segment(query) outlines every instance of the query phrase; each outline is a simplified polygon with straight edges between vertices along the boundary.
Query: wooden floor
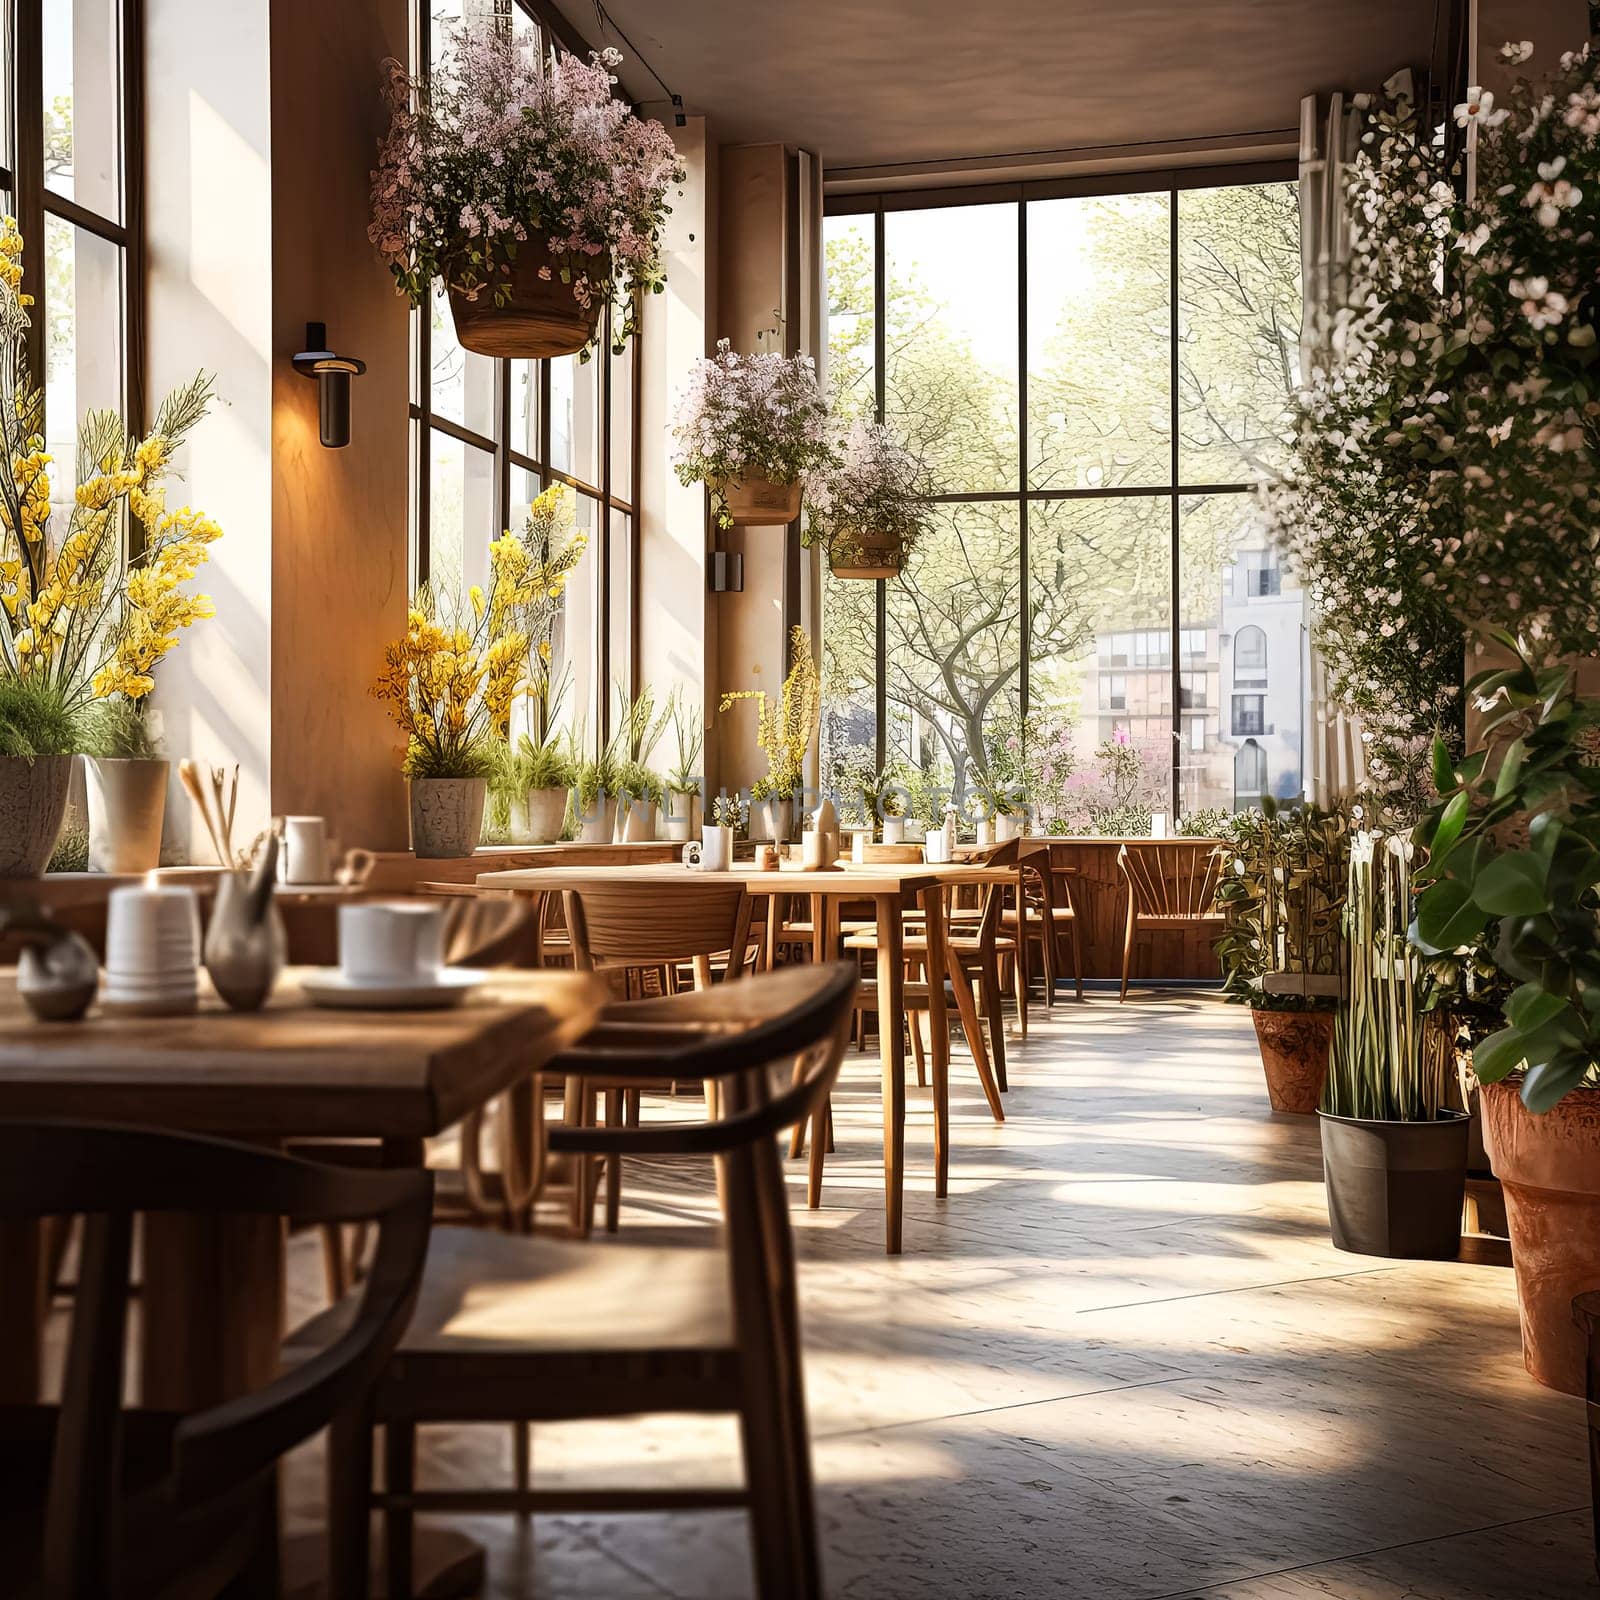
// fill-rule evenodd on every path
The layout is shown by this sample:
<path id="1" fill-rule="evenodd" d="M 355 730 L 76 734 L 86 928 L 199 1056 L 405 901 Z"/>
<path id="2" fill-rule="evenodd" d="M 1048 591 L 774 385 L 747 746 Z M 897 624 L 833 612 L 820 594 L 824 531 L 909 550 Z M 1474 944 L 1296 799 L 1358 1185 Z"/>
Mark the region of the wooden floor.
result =
<path id="1" fill-rule="evenodd" d="M 808 1379 L 830 1594 L 852 1600 L 1215 1597 L 1237 1600 L 1558 1600 L 1595 1594 L 1581 1406 L 1535 1385 L 1520 1368 L 1512 1274 L 1492 1265 L 1389 1263 L 1337 1253 L 1328 1243 L 1314 1123 L 1269 1114 L 1248 1014 L 1193 992 L 1062 1005 L 1010 1054 L 1009 1124 L 992 1127 L 965 1057 L 956 1057 L 951 1198 L 933 1198 L 928 1097 L 912 1088 L 905 1256 L 883 1256 L 875 1056 L 848 1059 L 823 1210 L 805 1212 L 801 1164 L 794 1171 L 809 1356 Z M 464 1520 L 490 1548 L 493 1597 L 715 1600 L 749 1593 L 742 1515 Z M 680 1482 L 738 1470 L 731 1428 L 674 1420 L 544 1430 L 535 1436 L 535 1473 L 550 1483 L 655 1476 Z M 630 1172 L 624 1228 L 676 1233 L 712 1206 L 709 1182 L 644 1166 Z M 504 1430 L 436 1434 L 423 1471 L 440 1484 L 510 1472 Z M 290 1515 L 304 1521 L 316 1486 L 313 1454 L 291 1476 Z M 313 1243 L 296 1253 L 296 1287 L 309 1300 L 319 1279 Z"/>

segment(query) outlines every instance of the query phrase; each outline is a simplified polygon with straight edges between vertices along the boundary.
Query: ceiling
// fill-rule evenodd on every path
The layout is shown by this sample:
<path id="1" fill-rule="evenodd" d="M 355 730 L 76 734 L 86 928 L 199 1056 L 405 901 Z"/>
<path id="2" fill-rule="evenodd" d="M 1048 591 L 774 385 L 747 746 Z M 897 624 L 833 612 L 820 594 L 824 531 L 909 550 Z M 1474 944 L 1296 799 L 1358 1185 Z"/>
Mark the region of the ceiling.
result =
<path id="1" fill-rule="evenodd" d="M 619 71 L 625 87 L 651 114 L 662 116 L 664 91 L 638 63 L 641 57 L 694 113 L 709 117 L 718 143 L 786 142 L 818 153 L 829 170 L 1207 140 L 1297 129 L 1299 97 L 1311 90 L 1375 86 L 1398 65 L 1426 65 L 1434 28 L 1435 0 L 988 0 L 708 0 L 602 0 L 612 27 L 604 27 L 593 0 L 556 0 L 561 9 L 590 42 L 617 45 L 629 58 Z"/>

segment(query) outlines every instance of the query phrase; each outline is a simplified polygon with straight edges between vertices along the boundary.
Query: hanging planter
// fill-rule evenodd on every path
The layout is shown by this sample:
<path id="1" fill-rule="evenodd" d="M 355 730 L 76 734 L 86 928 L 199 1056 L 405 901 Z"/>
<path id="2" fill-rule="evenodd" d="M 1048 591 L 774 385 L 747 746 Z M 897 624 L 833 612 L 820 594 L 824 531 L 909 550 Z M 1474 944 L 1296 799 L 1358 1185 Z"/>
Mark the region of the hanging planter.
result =
<path id="1" fill-rule="evenodd" d="M 601 308 L 599 302 L 580 303 L 575 281 L 563 281 L 563 268 L 553 261 L 546 242 L 541 236 L 519 247 L 516 261 L 500 266 L 491 285 L 479 288 L 475 297 L 453 285 L 447 290 L 458 341 L 465 350 L 495 358 L 546 359 L 579 353 L 593 342 Z"/>
<path id="2" fill-rule="evenodd" d="M 931 521 L 920 464 L 907 447 L 883 424 L 858 420 L 843 439 L 835 462 L 817 474 L 808 485 L 809 520 L 804 542 L 826 548 L 831 573 L 838 579 L 875 580 L 897 578 Z"/>
<path id="3" fill-rule="evenodd" d="M 719 341 L 715 357 L 697 359 L 677 403 L 672 461 L 678 480 L 687 486 L 703 481 L 710 489 L 718 526 L 782 526 L 800 515 L 805 478 L 833 461 L 827 413 L 811 357 L 762 350 L 750 356 L 734 353 L 727 339 Z"/>
<path id="4" fill-rule="evenodd" d="M 670 137 L 661 125 L 638 118 L 612 92 L 619 53 L 608 49 L 583 60 L 562 53 L 547 61 L 537 41 L 501 29 L 463 24 L 448 29 L 446 50 L 427 81 L 411 77 L 397 61 L 386 62 L 385 96 L 391 119 L 373 179 L 370 237 L 412 306 L 427 306 L 437 281 L 444 282 L 462 347 L 487 356 L 539 359 L 588 351 L 605 307 L 612 305 L 613 347 L 620 351 L 635 330 L 638 300 L 664 286 L 660 240 L 669 210 L 666 192 L 686 176 Z"/>

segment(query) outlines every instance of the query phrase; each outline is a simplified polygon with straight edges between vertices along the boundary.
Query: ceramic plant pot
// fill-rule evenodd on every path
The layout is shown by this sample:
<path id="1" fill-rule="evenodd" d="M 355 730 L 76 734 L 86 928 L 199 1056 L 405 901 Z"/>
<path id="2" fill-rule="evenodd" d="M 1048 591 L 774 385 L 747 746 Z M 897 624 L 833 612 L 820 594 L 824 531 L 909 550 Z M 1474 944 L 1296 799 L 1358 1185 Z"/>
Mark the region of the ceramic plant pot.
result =
<path id="1" fill-rule="evenodd" d="M 86 757 L 85 770 L 89 839 L 89 871 L 142 874 L 158 866 L 170 765 L 166 760 Z"/>
<path id="2" fill-rule="evenodd" d="M 1585 1392 L 1586 1341 L 1573 1320 L 1572 1301 L 1578 1294 L 1600 1288 L 1600 1088 L 1573 1090 L 1547 1112 L 1535 1115 L 1522 1104 L 1517 1080 L 1481 1085 L 1480 1100 L 1487 1153 L 1503 1189 L 1517 1286 L 1525 1366 L 1544 1385 L 1579 1395 Z"/>
<path id="3" fill-rule="evenodd" d="M 904 842 L 905 834 L 905 818 L 901 816 L 884 816 L 881 821 L 881 842 L 886 845 L 900 844 Z"/>
<path id="4" fill-rule="evenodd" d="M 757 809 L 757 830 L 760 838 L 775 843 L 782 843 L 792 839 L 794 826 L 794 802 L 792 798 L 762 800 Z"/>
<path id="5" fill-rule="evenodd" d="M 559 841 L 564 830 L 568 799 L 568 790 L 561 788 L 529 789 L 523 804 L 527 842 L 531 844 L 545 844 Z"/>
<path id="6" fill-rule="evenodd" d="M 471 855 L 477 848 L 481 839 L 487 784 L 484 778 L 435 778 L 412 780 L 410 787 L 410 800 L 413 852 L 420 858 L 434 859 L 455 858 Z"/>
<path id="7" fill-rule="evenodd" d="M 452 288 L 448 293 L 458 341 L 463 348 L 486 356 L 525 359 L 543 359 L 573 354 L 584 348 L 593 338 L 601 308 L 597 300 L 586 308 L 578 303 L 572 284 L 562 282 L 559 264 L 553 261 L 541 236 L 523 242 L 511 270 L 498 281 L 510 291 L 498 305 L 494 289 L 482 287 L 474 301 Z"/>
<path id="8" fill-rule="evenodd" d="M 1256 1009 L 1252 1010 L 1272 1111 L 1307 1115 L 1316 1113 L 1328 1069 L 1334 1014 L 1329 1011 L 1279 1011 Z"/>
<path id="9" fill-rule="evenodd" d="M 674 842 L 684 842 L 695 836 L 698 831 L 698 794 L 691 792 L 670 792 L 662 819 L 662 825 L 665 837 Z"/>
<path id="10" fill-rule="evenodd" d="M 1433 1122 L 1404 1122 L 1347 1118 L 1319 1113 L 1332 1241 L 1339 1250 L 1380 1257 L 1435 1260 L 1454 1259 L 1459 1254 L 1469 1123 L 1465 1113 L 1450 1112 Z"/>
<path id="11" fill-rule="evenodd" d="M 617 797 L 601 794 L 593 805 L 587 808 L 574 791 L 573 807 L 578 820 L 578 841 L 587 844 L 608 844 L 614 842 L 618 802 Z"/>
<path id="12" fill-rule="evenodd" d="M 620 800 L 614 827 L 616 842 L 650 842 L 656 838 L 656 806 L 654 800 L 624 795 Z"/>
<path id="13" fill-rule="evenodd" d="M 65 810 L 74 759 L 71 755 L 48 755 L 29 760 L 18 757 L 0 757 L 0 878 L 37 878 L 43 873 L 56 843 Z"/>
<path id="14" fill-rule="evenodd" d="M 722 486 L 721 493 L 727 514 L 735 526 L 777 526 L 787 524 L 799 516 L 802 502 L 802 488 L 799 482 L 777 483 L 763 476 L 751 474 L 740 480 L 730 482 Z"/>

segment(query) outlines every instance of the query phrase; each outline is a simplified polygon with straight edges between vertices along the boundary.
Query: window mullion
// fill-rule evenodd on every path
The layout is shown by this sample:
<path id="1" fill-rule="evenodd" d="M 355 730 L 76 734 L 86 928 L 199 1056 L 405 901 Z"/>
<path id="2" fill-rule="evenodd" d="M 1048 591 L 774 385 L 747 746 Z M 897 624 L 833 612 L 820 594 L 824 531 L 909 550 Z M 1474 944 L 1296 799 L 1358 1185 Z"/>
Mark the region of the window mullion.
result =
<path id="1" fill-rule="evenodd" d="M 884 210 L 881 199 L 875 204 L 873 261 L 874 279 L 874 419 L 881 424 L 886 420 L 886 317 L 887 312 L 885 226 Z M 887 760 L 887 580 L 880 579 L 875 582 L 876 597 L 875 635 L 875 766 L 881 773 Z"/>
<path id="2" fill-rule="evenodd" d="M 1169 393 L 1171 513 L 1170 549 L 1171 725 L 1170 817 L 1174 829 L 1180 816 L 1182 759 L 1181 670 L 1180 632 L 1181 628 L 1181 513 L 1179 415 L 1179 270 L 1178 191 L 1175 186 L 1169 190 Z"/>
<path id="3" fill-rule="evenodd" d="M 30 379 L 43 391 L 46 377 L 46 333 L 49 310 L 46 296 L 44 198 L 43 25 L 43 0 L 14 0 L 14 76 L 12 145 L 16 165 L 14 203 L 18 225 L 25 242 L 21 291 L 34 297 L 34 308 L 25 336 L 25 358 Z"/>

